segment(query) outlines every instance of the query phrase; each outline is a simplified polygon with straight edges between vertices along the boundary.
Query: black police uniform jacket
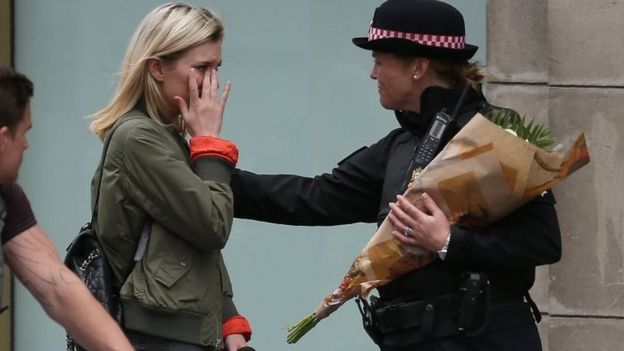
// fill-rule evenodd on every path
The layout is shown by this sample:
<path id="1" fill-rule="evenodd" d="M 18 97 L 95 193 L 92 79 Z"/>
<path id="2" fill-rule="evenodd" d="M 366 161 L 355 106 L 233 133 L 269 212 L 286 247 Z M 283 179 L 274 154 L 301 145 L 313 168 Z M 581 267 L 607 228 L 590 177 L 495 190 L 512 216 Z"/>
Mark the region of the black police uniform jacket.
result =
<path id="1" fill-rule="evenodd" d="M 409 165 L 434 115 L 443 108 L 453 111 L 463 89 L 450 90 L 431 86 L 421 96 L 421 114 L 397 111 L 395 113 L 401 127 L 392 131 L 376 143 L 358 150 L 340 162 L 331 172 L 313 177 L 290 175 L 260 175 L 236 169 L 230 182 L 235 198 L 235 217 L 294 225 L 334 225 L 361 222 L 381 223 L 389 211 L 388 203 L 396 201 L 396 195 L 404 193 L 411 174 Z M 475 230 L 453 226 L 448 252 L 444 260 L 438 260 L 419 270 L 413 271 L 378 289 L 382 300 L 388 302 L 408 301 L 459 292 L 462 271 L 486 272 L 491 282 L 494 301 L 521 299 L 534 283 L 536 266 L 557 262 L 561 255 L 561 240 L 553 195 L 549 191 L 484 229 Z M 456 118 L 456 124 L 446 138 L 446 142 L 479 111 L 487 115 L 498 108 L 488 104 L 484 96 L 470 88 Z M 501 110 L 507 112 L 518 114 L 508 109 Z"/>

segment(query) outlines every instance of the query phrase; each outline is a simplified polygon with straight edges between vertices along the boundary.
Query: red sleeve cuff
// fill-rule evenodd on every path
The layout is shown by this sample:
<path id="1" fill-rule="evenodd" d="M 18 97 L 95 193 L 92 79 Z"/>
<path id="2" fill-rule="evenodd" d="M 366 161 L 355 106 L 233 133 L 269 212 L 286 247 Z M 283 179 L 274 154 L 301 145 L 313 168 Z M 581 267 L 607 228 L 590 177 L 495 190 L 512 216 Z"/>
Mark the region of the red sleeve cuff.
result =
<path id="1" fill-rule="evenodd" d="M 244 316 L 236 315 L 227 320 L 227 321 L 223 323 L 223 330 L 222 334 L 223 338 L 227 337 L 228 335 L 237 334 L 242 334 L 246 341 L 248 341 L 251 339 L 252 331 L 251 327 L 249 323 Z"/>
<path id="2" fill-rule="evenodd" d="M 222 158 L 232 165 L 235 166 L 238 160 L 238 149 L 236 145 L 230 141 L 210 136 L 197 136 L 190 139 L 191 159 L 194 160 L 199 157 L 209 156 Z"/>

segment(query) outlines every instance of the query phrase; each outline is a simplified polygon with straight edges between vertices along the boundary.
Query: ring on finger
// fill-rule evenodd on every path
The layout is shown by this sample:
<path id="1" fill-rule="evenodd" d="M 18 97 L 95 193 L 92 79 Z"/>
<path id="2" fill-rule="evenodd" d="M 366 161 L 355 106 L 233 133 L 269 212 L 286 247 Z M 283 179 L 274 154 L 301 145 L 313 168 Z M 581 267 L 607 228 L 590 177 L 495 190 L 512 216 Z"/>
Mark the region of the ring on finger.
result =
<path id="1" fill-rule="evenodd" d="M 409 226 L 406 226 L 405 229 L 404 234 L 403 232 L 404 236 L 408 237 L 412 236 L 409 234 L 413 231 L 412 230 Z"/>

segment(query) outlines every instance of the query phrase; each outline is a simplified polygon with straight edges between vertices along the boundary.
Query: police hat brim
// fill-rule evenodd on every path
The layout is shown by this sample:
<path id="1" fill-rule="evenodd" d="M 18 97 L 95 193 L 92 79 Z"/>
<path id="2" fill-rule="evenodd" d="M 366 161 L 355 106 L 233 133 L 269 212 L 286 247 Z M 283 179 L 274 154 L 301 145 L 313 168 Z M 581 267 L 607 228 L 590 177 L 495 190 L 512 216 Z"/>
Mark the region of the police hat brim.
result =
<path id="1" fill-rule="evenodd" d="M 436 59 L 445 59 L 461 61 L 468 60 L 474 56 L 479 47 L 467 43 L 463 49 L 455 49 L 440 47 L 426 46 L 409 40 L 394 38 L 380 39 L 371 41 L 366 37 L 357 37 L 352 39 L 353 44 L 363 49 L 368 50 L 420 57 L 424 57 Z"/>

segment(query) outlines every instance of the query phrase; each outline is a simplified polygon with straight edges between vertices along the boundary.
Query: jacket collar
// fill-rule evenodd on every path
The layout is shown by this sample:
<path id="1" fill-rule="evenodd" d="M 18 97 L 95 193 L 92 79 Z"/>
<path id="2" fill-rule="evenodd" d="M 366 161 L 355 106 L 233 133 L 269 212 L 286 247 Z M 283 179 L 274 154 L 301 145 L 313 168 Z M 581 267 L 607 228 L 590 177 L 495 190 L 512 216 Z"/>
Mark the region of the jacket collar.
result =
<path id="1" fill-rule="evenodd" d="M 140 98 L 135 105 L 134 104 L 133 110 L 137 110 L 144 114 L 145 116 L 149 118 L 149 113 L 148 115 L 146 104 L 144 99 L 142 98 Z"/>
<path id="2" fill-rule="evenodd" d="M 444 108 L 450 114 L 452 114 L 464 88 L 464 86 L 452 89 L 448 89 L 437 86 L 432 86 L 425 89 L 421 96 L 421 114 L 409 111 L 395 111 L 395 115 L 402 128 L 415 135 L 422 136 L 425 134 L 433 117 Z M 485 106 L 486 101 L 483 95 L 473 89 L 468 89 L 465 99 L 455 119 L 455 124 L 460 127 L 466 124 L 475 113 Z"/>
<path id="3" fill-rule="evenodd" d="M 134 105 L 133 110 L 136 110 L 142 113 L 146 118 L 150 118 L 147 109 L 145 101 L 142 97 L 138 102 Z M 159 121 L 157 121 L 160 125 L 164 127 L 168 130 L 173 133 L 177 133 L 179 134 L 178 130 L 175 125 L 171 123 L 169 124 L 165 124 Z"/>

